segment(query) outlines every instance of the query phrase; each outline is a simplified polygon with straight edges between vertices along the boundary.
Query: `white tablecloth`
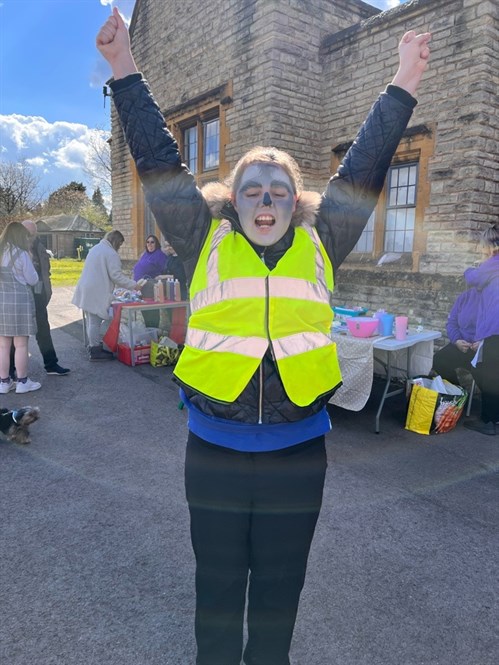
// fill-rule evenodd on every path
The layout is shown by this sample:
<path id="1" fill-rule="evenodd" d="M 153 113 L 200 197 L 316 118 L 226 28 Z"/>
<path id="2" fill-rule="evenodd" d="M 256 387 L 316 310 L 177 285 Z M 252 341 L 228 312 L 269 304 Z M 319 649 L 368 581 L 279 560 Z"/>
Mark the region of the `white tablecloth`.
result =
<path id="1" fill-rule="evenodd" d="M 347 333 L 333 333 L 332 338 L 337 345 L 337 349 L 343 381 L 343 385 L 339 388 L 330 400 L 331 404 L 354 411 L 360 411 L 365 405 L 371 392 L 374 374 L 386 375 L 386 369 L 389 353 L 393 378 L 399 377 L 407 378 L 407 355 L 409 348 L 412 349 L 410 359 L 409 376 L 415 376 L 428 374 L 432 366 L 433 352 L 433 339 L 438 338 L 440 333 L 433 331 L 419 334 L 414 333 L 408 336 L 409 345 L 404 348 L 397 348 L 398 344 L 393 338 L 385 337 L 356 338 Z M 383 346 L 385 341 L 390 348 L 389 350 L 375 347 L 379 345 Z"/>

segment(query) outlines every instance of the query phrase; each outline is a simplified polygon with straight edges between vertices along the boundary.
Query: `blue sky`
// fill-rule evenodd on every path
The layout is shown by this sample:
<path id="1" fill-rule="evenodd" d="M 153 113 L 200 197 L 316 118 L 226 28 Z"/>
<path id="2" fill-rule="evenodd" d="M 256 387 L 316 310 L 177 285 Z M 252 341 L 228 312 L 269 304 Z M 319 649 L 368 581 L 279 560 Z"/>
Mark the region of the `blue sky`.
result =
<path id="1" fill-rule="evenodd" d="M 73 180 L 85 182 L 89 193 L 93 193 L 94 185 L 82 169 L 88 157 L 88 146 L 92 136 L 104 138 L 109 126 L 109 98 L 103 108 L 102 86 L 110 74 L 107 65 L 95 48 L 95 35 L 115 4 L 127 18 L 131 17 L 135 0 L 0 0 L 0 160 L 11 161 L 26 159 L 41 179 L 40 186 L 47 193 Z M 369 4 L 384 10 L 397 6 L 405 0 L 371 0 Z"/>

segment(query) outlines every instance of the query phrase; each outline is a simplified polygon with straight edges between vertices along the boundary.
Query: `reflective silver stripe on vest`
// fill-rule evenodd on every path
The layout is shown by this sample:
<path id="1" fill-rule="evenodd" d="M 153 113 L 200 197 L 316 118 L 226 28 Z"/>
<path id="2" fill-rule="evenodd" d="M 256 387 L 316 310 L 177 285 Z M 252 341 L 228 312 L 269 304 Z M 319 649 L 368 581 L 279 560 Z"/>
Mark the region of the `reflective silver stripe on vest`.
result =
<path id="1" fill-rule="evenodd" d="M 212 237 L 210 251 L 207 263 L 207 287 L 212 288 L 218 284 L 218 247 L 223 238 L 232 231 L 232 224 L 226 219 L 222 219 L 219 224 Z M 191 301 L 191 310 L 194 311 L 193 303 Z"/>
<path id="2" fill-rule="evenodd" d="M 272 346 L 274 351 L 275 357 L 277 361 L 315 349 L 328 346 L 334 344 L 330 338 L 326 335 L 318 332 L 304 332 L 280 338 L 272 341 Z"/>
<path id="3" fill-rule="evenodd" d="M 316 229 L 310 225 L 305 223 L 300 226 L 307 232 L 313 243 L 316 249 L 316 274 L 317 284 L 322 287 L 323 296 L 326 301 L 330 302 L 332 294 L 327 287 L 325 275 L 325 262 L 320 247 L 320 240 Z"/>
<path id="4" fill-rule="evenodd" d="M 224 336 L 217 333 L 205 331 L 193 328 L 188 328 L 185 341 L 185 345 L 205 351 L 216 352 L 228 352 L 244 356 L 261 359 L 265 353 L 268 346 L 268 340 L 260 337 L 248 337 Z"/>
<path id="5" fill-rule="evenodd" d="M 236 278 L 217 283 L 210 288 L 198 292 L 191 300 L 191 311 L 196 311 L 201 308 L 216 304 L 223 301 L 241 298 L 266 298 L 266 278 L 260 278 Z M 296 300 L 304 300 L 314 302 L 324 303 L 326 291 L 322 285 L 309 282 L 302 279 L 286 277 L 269 277 L 269 297 L 290 298 Z"/>
<path id="6" fill-rule="evenodd" d="M 215 282 L 212 286 L 197 293 L 190 301 L 191 311 L 194 312 L 202 308 L 212 305 L 217 304 L 222 301 L 230 300 L 240 298 L 266 298 L 265 278 L 236 278 L 219 282 Z"/>

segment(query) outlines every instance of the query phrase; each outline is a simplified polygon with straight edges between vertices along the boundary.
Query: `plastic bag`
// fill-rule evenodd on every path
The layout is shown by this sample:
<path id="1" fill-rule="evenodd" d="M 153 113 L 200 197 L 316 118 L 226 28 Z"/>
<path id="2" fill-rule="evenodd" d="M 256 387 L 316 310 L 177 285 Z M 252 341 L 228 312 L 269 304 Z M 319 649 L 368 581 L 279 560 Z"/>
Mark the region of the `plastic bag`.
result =
<path id="1" fill-rule="evenodd" d="M 181 350 L 177 344 L 168 337 L 165 336 L 160 338 L 159 342 L 152 341 L 151 343 L 150 364 L 155 367 L 174 365 L 177 361 Z"/>
<path id="2" fill-rule="evenodd" d="M 451 431 L 456 425 L 464 409 L 468 395 L 466 390 L 447 381 L 438 376 L 433 379 L 422 377 L 415 378 L 409 382 L 412 386 L 408 408 L 405 429 L 422 434 L 437 434 Z"/>

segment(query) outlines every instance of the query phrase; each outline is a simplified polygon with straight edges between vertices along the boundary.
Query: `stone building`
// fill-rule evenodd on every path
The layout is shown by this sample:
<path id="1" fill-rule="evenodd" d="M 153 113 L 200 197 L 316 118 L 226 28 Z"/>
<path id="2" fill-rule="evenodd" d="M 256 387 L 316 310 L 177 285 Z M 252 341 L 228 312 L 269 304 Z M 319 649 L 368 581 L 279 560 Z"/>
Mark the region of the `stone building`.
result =
<path id="1" fill-rule="evenodd" d="M 51 251 L 56 258 L 73 257 L 78 257 L 77 247 L 82 246 L 81 255 L 85 257 L 91 247 L 99 242 L 105 235 L 104 231 L 84 217 L 78 214 L 61 214 L 35 219 L 39 238 L 46 248 Z"/>
<path id="2" fill-rule="evenodd" d="M 477 241 L 481 230 L 499 219 L 499 104 L 498 81 L 499 4 L 497 0 L 413 0 L 383 13 L 361 0 L 214 0 L 206 4 L 193 1 L 137 0 L 130 29 L 135 60 L 148 80 L 167 121 L 200 184 L 226 176 L 243 151 L 257 144 L 274 145 L 290 152 L 302 168 L 306 188 L 321 191 L 347 149 L 376 96 L 396 71 L 398 38 L 408 29 L 433 32 L 431 63 L 418 92 L 419 103 L 395 157 L 382 195 L 362 239 L 336 275 L 335 303 L 381 308 L 422 318 L 425 326 L 444 330 L 447 315 L 456 294 L 463 289 L 462 270 L 483 257 Z M 142 250 L 146 234 L 155 230 L 154 221 L 145 208 L 139 183 L 113 111 L 113 224 L 127 235 L 124 258 L 135 258 Z"/>

